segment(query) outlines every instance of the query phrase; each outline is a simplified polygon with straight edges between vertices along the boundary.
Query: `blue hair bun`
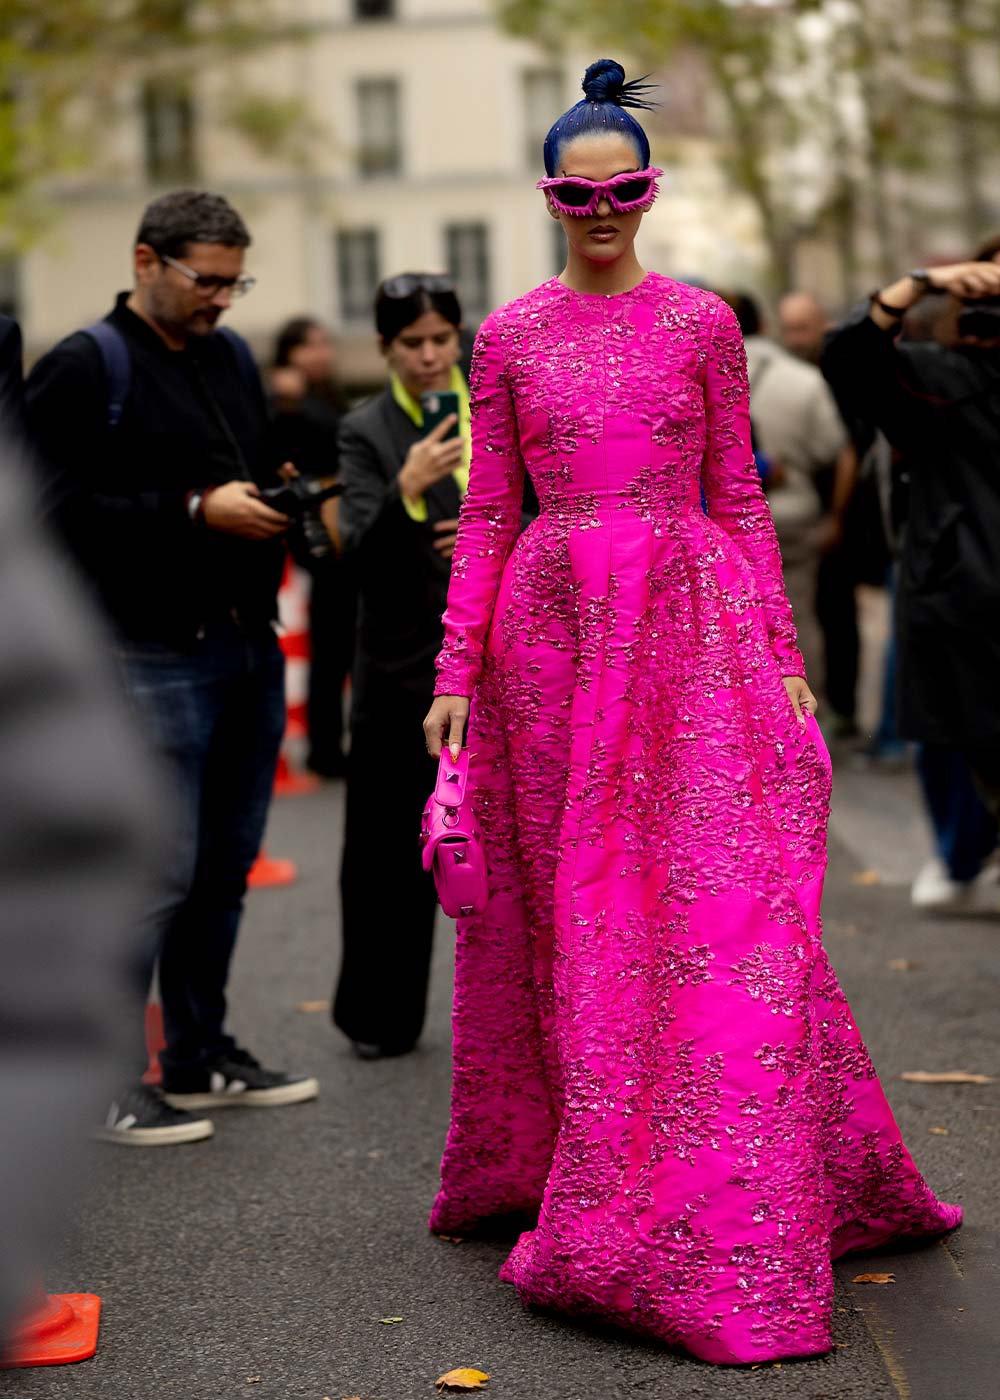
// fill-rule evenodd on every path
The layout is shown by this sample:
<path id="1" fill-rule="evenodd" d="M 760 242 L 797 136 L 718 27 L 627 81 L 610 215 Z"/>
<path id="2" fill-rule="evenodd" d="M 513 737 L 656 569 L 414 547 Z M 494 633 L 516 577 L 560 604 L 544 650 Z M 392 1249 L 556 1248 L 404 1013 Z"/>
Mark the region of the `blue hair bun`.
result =
<path id="1" fill-rule="evenodd" d="M 551 177 L 559 166 L 561 153 L 566 144 L 580 136 L 618 132 L 634 144 L 641 166 L 648 166 L 650 155 L 649 141 L 640 124 L 625 108 L 652 109 L 652 104 L 644 97 L 654 87 L 643 78 L 626 82 L 623 66 L 612 59 L 601 59 L 587 67 L 582 86 L 585 96 L 559 118 L 550 129 L 545 139 L 543 150 L 546 173 Z"/>
<path id="2" fill-rule="evenodd" d="M 594 102 L 613 102 L 617 105 L 625 85 L 625 70 L 617 61 L 609 59 L 601 59 L 589 65 L 583 79 L 582 88 L 586 98 Z"/>
<path id="3" fill-rule="evenodd" d="M 586 101 L 601 103 L 611 103 L 617 106 L 651 110 L 653 105 L 645 99 L 644 94 L 652 90 L 654 85 L 646 83 L 645 77 L 625 82 L 625 69 L 614 59 L 601 59 L 589 65 L 584 76 L 582 86 Z"/>

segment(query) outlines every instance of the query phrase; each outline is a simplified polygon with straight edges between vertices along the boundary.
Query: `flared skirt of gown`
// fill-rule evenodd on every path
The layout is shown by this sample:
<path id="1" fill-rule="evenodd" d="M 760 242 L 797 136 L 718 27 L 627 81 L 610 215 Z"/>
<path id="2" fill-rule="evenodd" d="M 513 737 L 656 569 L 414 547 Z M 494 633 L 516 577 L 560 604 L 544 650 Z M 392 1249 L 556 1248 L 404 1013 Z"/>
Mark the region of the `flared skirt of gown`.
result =
<path id="1" fill-rule="evenodd" d="M 831 1346 L 832 1257 L 902 1236 L 934 1235 L 958 1224 L 961 1209 L 936 1201 L 904 1145 L 821 941 L 820 914 L 830 782 L 829 760 L 815 721 L 797 723 L 770 647 L 752 579 L 734 543 L 694 507 L 660 528 L 620 511 L 591 528 L 542 515 L 521 538 L 505 568 L 470 726 L 477 808 L 488 843 L 491 898 L 484 917 L 459 921 L 455 1011 L 453 1113 L 431 1227 L 453 1234 L 510 1211 L 538 1214 L 502 1269 L 526 1302 L 619 1324 L 716 1362 L 740 1363 L 823 1352 Z"/>

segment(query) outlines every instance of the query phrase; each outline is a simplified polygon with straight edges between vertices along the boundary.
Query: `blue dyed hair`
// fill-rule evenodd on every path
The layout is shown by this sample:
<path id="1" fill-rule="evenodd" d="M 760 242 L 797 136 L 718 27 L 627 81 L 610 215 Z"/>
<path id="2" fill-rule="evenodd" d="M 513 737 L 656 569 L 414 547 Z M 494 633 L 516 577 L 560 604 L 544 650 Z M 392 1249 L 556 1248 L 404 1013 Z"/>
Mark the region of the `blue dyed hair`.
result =
<path id="1" fill-rule="evenodd" d="M 650 110 L 652 105 L 642 96 L 653 87 L 642 79 L 626 82 L 624 69 L 616 60 L 602 59 L 590 65 L 586 71 L 582 85 L 585 97 L 561 116 L 549 130 L 543 146 L 546 174 L 554 178 L 559 166 L 562 150 L 567 143 L 583 135 L 616 132 L 631 140 L 636 146 L 642 168 L 649 166 L 650 150 L 648 139 L 642 127 L 626 108 Z"/>

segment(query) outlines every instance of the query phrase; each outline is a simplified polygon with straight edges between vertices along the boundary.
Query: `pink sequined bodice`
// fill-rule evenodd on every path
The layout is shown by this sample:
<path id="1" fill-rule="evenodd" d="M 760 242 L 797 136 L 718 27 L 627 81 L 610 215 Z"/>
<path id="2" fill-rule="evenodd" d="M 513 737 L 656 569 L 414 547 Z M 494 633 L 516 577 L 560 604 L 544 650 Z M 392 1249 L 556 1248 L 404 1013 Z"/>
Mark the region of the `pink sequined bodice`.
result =
<path id="1" fill-rule="evenodd" d="M 733 313 L 715 296 L 651 273 L 634 291 L 612 298 L 579 295 L 554 279 L 489 317 L 478 337 L 472 372 L 473 460 L 454 561 L 436 690 L 473 697 L 469 731 L 472 788 L 486 843 L 491 895 L 483 917 L 458 921 L 453 1112 L 432 1228 L 456 1234 L 493 1215 L 520 1211 L 534 1219 L 502 1270 L 526 1301 L 619 1323 L 724 1363 L 811 1354 L 831 1345 L 832 1256 L 902 1235 L 932 1234 L 957 1224 L 961 1211 L 937 1202 L 906 1151 L 822 944 L 820 915 L 831 766 L 815 721 L 797 722 L 782 679 L 802 672 L 772 524 L 751 451 L 745 356 Z M 522 531 L 521 506 L 525 467 L 541 500 L 541 514 Z"/>
<path id="2" fill-rule="evenodd" d="M 743 345 L 733 312 L 715 296 L 651 272 L 632 292 L 612 297 L 576 293 L 555 278 L 494 314 L 479 331 L 473 375 L 476 408 L 474 423 L 480 462 L 453 565 L 453 578 L 476 582 L 451 594 L 437 692 L 469 694 L 477 676 L 485 622 L 502 565 L 520 529 L 520 496 L 524 469 L 529 472 L 543 510 L 537 530 L 607 528 L 613 547 L 625 550 L 645 534 L 684 533 L 697 549 L 739 546 L 764 596 L 772 642 L 785 674 L 802 674 L 790 608 L 784 595 L 772 523 L 757 478 L 749 442 Z M 702 490 L 708 497 L 709 519 L 702 512 Z"/>

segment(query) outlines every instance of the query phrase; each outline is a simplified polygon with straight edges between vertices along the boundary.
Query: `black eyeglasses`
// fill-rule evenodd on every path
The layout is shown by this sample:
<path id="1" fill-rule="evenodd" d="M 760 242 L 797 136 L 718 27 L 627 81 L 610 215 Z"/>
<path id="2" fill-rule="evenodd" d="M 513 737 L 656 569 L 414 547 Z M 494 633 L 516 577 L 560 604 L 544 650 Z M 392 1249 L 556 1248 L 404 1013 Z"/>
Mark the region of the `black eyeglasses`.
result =
<path id="1" fill-rule="evenodd" d="M 159 254 L 161 262 L 179 272 L 191 282 L 199 293 L 208 298 L 214 297 L 224 290 L 229 290 L 234 298 L 242 297 L 251 291 L 256 285 L 256 278 L 245 275 L 227 277 L 201 274 L 173 257 L 167 255 Z"/>
<path id="2" fill-rule="evenodd" d="M 381 295 L 394 299 L 405 299 L 421 291 L 431 294 L 436 293 L 448 293 L 455 294 L 456 288 L 452 279 L 446 275 L 430 274 L 402 274 L 383 281 L 380 290 Z"/>

